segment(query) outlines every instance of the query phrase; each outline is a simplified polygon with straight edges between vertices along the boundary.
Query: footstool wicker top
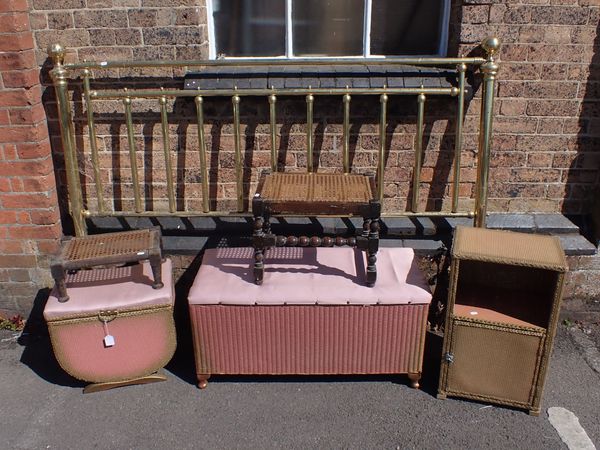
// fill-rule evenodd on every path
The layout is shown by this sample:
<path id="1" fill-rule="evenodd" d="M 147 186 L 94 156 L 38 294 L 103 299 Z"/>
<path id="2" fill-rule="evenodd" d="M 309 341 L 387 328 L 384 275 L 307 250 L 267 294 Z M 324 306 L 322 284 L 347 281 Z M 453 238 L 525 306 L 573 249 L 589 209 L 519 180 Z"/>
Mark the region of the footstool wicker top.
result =
<path id="1" fill-rule="evenodd" d="M 111 233 L 80 237 L 76 237 L 64 242 L 58 259 L 62 262 L 65 268 L 81 268 L 87 266 L 115 263 L 120 261 L 127 262 L 149 258 L 150 250 L 157 249 L 160 244 L 160 234 L 158 230 L 152 229 Z"/>
<path id="2" fill-rule="evenodd" d="M 368 206 L 375 196 L 374 178 L 370 175 L 350 174 L 302 173 L 278 173 L 263 174 L 255 195 L 271 207 L 274 213 L 281 212 L 293 212 L 302 205 L 300 212 L 320 214 L 337 213 L 357 213 L 357 209 Z"/>

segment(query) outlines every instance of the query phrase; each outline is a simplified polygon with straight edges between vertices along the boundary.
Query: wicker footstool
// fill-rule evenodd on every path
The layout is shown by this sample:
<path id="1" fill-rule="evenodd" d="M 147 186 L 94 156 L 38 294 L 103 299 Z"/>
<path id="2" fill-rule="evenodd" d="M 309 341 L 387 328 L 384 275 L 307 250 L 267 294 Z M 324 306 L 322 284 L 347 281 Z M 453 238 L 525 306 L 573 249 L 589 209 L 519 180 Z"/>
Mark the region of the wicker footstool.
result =
<path id="1" fill-rule="evenodd" d="M 264 276 L 264 249 L 276 246 L 328 247 L 345 245 L 356 246 L 367 253 L 366 285 L 372 287 L 377 279 L 376 265 L 379 239 L 381 204 L 376 198 L 375 180 L 373 175 L 347 174 L 299 173 L 275 173 L 265 172 L 261 176 L 252 204 L 254 219 L 254 232 L 253 239 L 255 284 L 261 284 Z M 362 232 L 360 236 L 348 238 L 276 236 L 270 232 L 270 216 L 295 216 L 360 216 L 364 219 Z"/>
<path id="2" fill-rule="evenodd" d="M 147 229 L 70 238 L 63 242 L 59 253 L 51 265 L 51 273 L 55 281 L 58 292 L 58 302 L 65 302 L 69 300 L 65 283 L 65 272 L 79 269 L 149 260 L 152 270 L 154 281 L 151 286 L 155 289 L 159 289 L 163 287 L 161 268 L 162 253 L 161 248 L 161 234 L 159 228 Z"/>

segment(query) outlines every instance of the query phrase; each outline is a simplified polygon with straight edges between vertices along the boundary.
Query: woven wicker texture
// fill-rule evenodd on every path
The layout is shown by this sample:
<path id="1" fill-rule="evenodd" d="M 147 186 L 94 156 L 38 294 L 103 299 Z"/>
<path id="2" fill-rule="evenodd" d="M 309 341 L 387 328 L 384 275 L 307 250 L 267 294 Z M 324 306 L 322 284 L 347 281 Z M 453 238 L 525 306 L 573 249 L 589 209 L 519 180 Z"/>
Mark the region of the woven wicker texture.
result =
<path id="1" fill-rule="evenodd" d="M 266 200 L 278 201 L 325 202 L 368 203 L 373 197 L 368 176 L 352 174 L 316 174 L 276 173 L 266 175 L 261 195 Z"/>
<path id="2" fill-rule="evenodd" d="M 205 305 L 190 305 L 197 373 L 202 374 L 367 374 L 390 373 L 421 373 L 423 358 L 428 305 L 417 305 L 327 306 L 321 305 L 269 306 Z"/>
<path id="3" fill-rule="evenodd" d="M 124 232 L 104 234 L 74 238 L 66 242 L 64 246 L 63 253 L 64 257 L 70 261 L 78 261 L 129 254 L 135 254 L 141 251 L 146 251 L 152 247 L 153 237 L 154 230 L 138 230 Z"/>
<path id="4" fill-rule="evenodd" d="M 544 268 L 561 272 L 566 272 L 567 268 L 565 257 L 558 238 L 553 237 L 479 228 L 457 227 L 455 233 L 452 251 L 452 255 L 456 258 L 532 267 Z"/>
<path id="5" fill-rule="evenodd" d="M 537 384 L 536 378 L 539 354 L 541 350 L 543 332 L 537 335 L 521 333 L 492 326 L 475 326 L 471 324 L 462 325 L 461 321 L 455 321 L 451 351 L 454 356 L 454 362 L 448 365 L 448 393 L 457 395 L 519 406 L 527 406 L 533 398 Z"/>

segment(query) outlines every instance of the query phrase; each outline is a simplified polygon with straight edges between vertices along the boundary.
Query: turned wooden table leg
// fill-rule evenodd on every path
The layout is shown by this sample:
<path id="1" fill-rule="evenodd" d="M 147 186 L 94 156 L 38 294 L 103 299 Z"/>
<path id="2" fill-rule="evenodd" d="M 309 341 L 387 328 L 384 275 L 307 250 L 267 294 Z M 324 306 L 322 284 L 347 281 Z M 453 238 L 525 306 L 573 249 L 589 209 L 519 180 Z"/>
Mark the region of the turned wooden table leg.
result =
<path id="1" fill-rule="evenodd" d="M 378 250 L 379 238 L 380 223 L 378 218 L 369 220 L 368 232 L 367 236 L 368 240 L 367 247 L 367 261 L 366 282 L 367 286 L 372 287 L 376 283 L 377 273 L 376 265 L 377 257 L 376 255 Z"/>
<path id="2" fill-rule="evenodd" d="M 260 216 L 256 216 L 254 219 L 254 233 L 253 237 L 254 253 L 254 273 L 255 283 L 258 285 L 262 284 L 264 275 L 264 225 L 265 220 Z"/>

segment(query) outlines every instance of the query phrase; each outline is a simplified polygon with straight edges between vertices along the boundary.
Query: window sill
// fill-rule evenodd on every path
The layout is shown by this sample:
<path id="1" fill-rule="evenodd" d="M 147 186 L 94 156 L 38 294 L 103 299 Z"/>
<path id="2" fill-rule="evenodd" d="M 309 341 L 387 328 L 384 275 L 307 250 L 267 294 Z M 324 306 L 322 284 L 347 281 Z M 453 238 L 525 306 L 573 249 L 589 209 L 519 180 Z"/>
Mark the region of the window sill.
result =
<path id="1" fill-rule="evenodd" d="M 391 88 L 417 88 L 422 86 L 426 88 L 448 88 L 456 85 L 456 72 L 452 70 L 436 68 L 427 68 L 411 66 L 361 65 L 356 64 L 337 67 L 325 66 L 245 66 L 207 67 L 200 72 L 188 72 L 185 77 L 184 84 L 184 89 L 199 89 L 203 90 L 214 89 L 248 89 L 325 88 L 380 88 L 384 86 Z"/>

